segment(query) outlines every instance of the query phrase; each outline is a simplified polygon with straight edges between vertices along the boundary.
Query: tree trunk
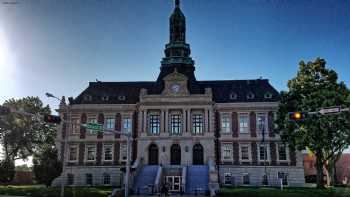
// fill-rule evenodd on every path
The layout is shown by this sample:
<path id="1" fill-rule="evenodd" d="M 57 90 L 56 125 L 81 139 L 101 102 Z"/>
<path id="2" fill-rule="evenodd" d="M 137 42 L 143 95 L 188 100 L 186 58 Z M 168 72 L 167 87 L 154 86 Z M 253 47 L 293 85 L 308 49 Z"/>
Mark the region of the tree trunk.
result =
<path id="1" fill-rule="evenodd" d="M 324 164 L 323 166 L 322 156 L 322 152 L 320 151 L 316 151 L 316 169 L 317 173 L 316 178 L 317 188 L 324 188 L 324 179 L 323 168 Z"/>

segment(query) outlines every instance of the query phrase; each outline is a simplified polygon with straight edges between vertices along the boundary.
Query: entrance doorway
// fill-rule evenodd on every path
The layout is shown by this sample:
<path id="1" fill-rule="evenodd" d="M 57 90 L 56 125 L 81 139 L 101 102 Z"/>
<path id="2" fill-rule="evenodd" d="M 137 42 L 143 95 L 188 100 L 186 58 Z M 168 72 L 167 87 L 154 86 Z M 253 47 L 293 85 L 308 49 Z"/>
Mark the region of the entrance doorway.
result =
<path id="1" fill-rule="evenodd" d="M 180 192 L 181 188 L 181 176 L 168 176 L 164 177 L 167 179 L 165 181 L 169 187 L 169 191 L 178 192 Z"/>
<path id="2" fill-rule="evenodd" d="M 157 145 L 153 144 L 152 143 L 149 147 L 148 154 L 149 152 L 149 165 L 158 165 L 158 149 Z"/>
<path id="3" fill-rule="evenodd" d="M 203 148 L 201 144 L 196 144 L 195 146 L 194 144 L 193 151 L 193 165 L 203 165 L 204 163 L 204 157 Z"/>
<path id="4" fill-rule="evenodd" d="M 170 160 L 171 165 L 180 165 L 181 163 L 181 149 L 180 145 L 176 144 L 173 144 L 171 147 L 171 162 Z"/>

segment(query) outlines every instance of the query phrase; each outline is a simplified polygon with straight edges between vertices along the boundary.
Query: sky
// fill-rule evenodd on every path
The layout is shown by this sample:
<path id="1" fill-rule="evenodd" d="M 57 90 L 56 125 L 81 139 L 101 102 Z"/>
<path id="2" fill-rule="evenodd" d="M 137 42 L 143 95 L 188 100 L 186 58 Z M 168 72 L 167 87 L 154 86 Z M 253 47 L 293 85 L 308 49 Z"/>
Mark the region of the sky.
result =
<path id="1" fill-rule="evenodd" d="M 57 96 L 76 97 L 88 86 L 88 82 L 97 80 L 104 81 L 153 81 L 157 78 L 164 47 L 169 38 L 169 17 L 174 7 L 174 0 L 0 0 L 0 104 L 8 99 L 29 96 L 39 96 L 45 104 L 49 104 L 53 109 L 57 109 L 58 101 L 45 97 L 45 92 L 50 92 Z M 328 67 L 337 71 L 340 79 L 350 86 L 350 8 L 350 0 L 198 0 L 181 0 L 181 8 L 186 17 L 187 29 L 187 42 L 191 45 L 192 57 L 195 61 L 197 80 L 248 79 L 267 78 L 278 91 L 287 90 L 287 81 L 296 75 L 299 60 L 311 61 L 319 57 L 326 59 Z"/>

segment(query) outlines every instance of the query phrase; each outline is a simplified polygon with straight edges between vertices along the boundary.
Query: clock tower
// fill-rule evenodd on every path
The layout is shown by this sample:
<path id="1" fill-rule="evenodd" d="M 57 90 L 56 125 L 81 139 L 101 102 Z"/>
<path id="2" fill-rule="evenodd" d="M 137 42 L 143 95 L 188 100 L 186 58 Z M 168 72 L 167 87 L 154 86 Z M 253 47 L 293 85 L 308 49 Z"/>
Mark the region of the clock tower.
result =
<path id="1" fill-rule="evenodd" d="M 177 69 L 177 72 L 185 75 L 188 79 L 189 84 L 189 88 L 191 92 L 195 92 L 195 88 L 196 84 L 196 79 L 194 73 L 195 69 L 194 65 L 194 61 L 190 56 L 191 52 L 190 45 L 186 43 L 186 20 L 184 15 L 180 8 L 180 0 L 175 0 L 175 8 L 173 12 L 170 17 L 169 22 L 170 26 L 169 28 L 170 34 L 169 39 L 169 43 L 165 45 L 165 51 L 164 49 L 165 57 L 162 59 L 161 64 L 160 73 L 158 77 L 157 82 L 164 88 L 164 77 L 174 72 L 175 69 Z"/>

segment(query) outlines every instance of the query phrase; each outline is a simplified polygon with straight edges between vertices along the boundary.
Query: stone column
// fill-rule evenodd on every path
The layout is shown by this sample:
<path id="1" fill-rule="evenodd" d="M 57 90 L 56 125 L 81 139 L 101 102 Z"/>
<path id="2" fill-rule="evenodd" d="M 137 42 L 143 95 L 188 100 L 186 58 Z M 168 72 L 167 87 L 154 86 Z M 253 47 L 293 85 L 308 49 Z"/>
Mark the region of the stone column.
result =
<path id="1" fill-rule="evenodd" d="M 165 133 L 169 133 L 168 128 L 169 130 L 169 124 L 168 126 L 169 122 L 169 109 L 166 109 L 165 112 L 165 119 L 164 124 L 165 122 L 165 127 L 164 131 Z"/>
<path id="2" fill-rule="evenodd" d="M 205 115 L 204 120 L 204 129 L 205 129 L 204 133 L 207 132 L 209 132 L 209 129 L 208 124 L 209 126 L 208 121 L 209 121 L 208 116 L 208 109 L 204 109 L 204 117 Z"/>
<path id="3" fill-rule="evenodd" d="M 147 133 L 147 109 L 143 110 L 144 114 L 143 112 L 143 132 Z"/>
<path id="4" fill-rule="evenodd" d="M 138 134 L 139 137 L 141 134 L 142 131 L 143 133 L 143 127 L 142 123 L 143 119 L 143 111 L 140 110 L 138 114 L 138 122 L 135 124 L 138 124 L 137 131 L 136 131 Z"/>
<path id="5" fill-rule="evenodd" d="M 165 131 L 164 127 L 165 129 L 165 123 L 164 118 L 165 120 L 164 116 L 165 112 L 164 109 L 161 109 L 160 112 L 160 133 L 164 133 Z"/>
<path id="6" fill-rule="evenodd" d="M 187 132 L 191 132 L 191 110 L 189 107 L 187 110 Z"/>
<path id="7" fill-rule="evenodd" d="M 213 133 L 214 133 L 215 126 L 214 121 L 214 112 L 212 108 L 210 109 L 209 110 L 209 131 Z"/>
<path id="8" fill-rule="evenodd" d="M 186 123 L 186 109 L 182 109 L 182 133 L 187 132 Z"/>

